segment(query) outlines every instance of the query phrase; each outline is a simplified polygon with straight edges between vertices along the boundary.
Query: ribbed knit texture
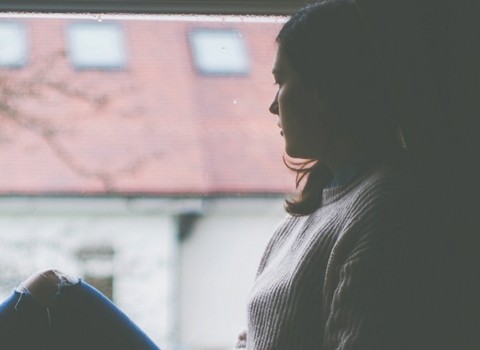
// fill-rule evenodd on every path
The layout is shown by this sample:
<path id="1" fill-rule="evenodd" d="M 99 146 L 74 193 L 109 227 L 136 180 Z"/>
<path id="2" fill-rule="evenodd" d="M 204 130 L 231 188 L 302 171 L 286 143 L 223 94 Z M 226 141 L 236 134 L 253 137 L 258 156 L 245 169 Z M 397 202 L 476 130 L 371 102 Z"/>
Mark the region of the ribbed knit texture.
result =
<path id="1" fill-rule="evenodd" d="M 418 228 L 415 193 L 417 189 L 410 175 L 397 166 L 383 164 L 376 167 L 352 180 L 349 184 L 324 190 L 322 205 L 316 212 L 308 216 L 297 217 L 289 216 L 279 225 L 267 247 L 259 267 L 258 273 L 248 306 L 248 325 L 246 347 L 250 350 L 288 350 L 406 349 L 413 341 L 415 329 L 412 317 L 417 306 L 413 300 L 418 276 L 413 272 L 418 261 L 417 236 Z"/>

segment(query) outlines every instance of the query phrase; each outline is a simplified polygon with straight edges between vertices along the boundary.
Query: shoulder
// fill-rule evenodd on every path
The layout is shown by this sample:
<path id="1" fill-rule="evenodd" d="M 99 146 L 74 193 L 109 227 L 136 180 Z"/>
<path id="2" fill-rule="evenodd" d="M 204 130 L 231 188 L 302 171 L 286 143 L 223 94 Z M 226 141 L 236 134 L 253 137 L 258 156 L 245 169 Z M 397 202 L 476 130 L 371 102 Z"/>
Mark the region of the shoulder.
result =
<path id="1" fill-rule="evenodd" d="M 360 205 L 365 209 L 380 209 L 380 207 L 386 208 L 392 206 L 394 207 L 403 205 L 407 202 L 414 201 L 419 195 L 420 189 L 412 170 L 403 162 L 397 161 L 391 161 L 378 164 L 371 169 L 357 182 L 350 195 L 353 202 Z"/>
<path id="2" fill-rule="evenodd" d="M 364 168 L 358 175 L 346 184 L 342 186 L 332 187 L 324 189 L 322 195 L 322 206 L 333 206 L 339 209 L 343 208 L 352 204 L 361 204 L 363 208 L 366 205 L 375 205 L 379 200 L 398 195 L 406 199 L 417 194 L 419 189 L 418 185 L 411 167 L 408 163 L 404 156 L 396 156 L 395 159 L 381 161 Z"/>
<path id="3" fill-rule="evenodd" d="M 418 232 L 421 227 L 421 201 L 419 187 L 411 170 L 403 164 L 389 162 L 385 162 L 373 168 L 359 180 L 346 197 L 344 211 L 343 231 L 335 245 L 335 250 L 339 250 L 352 258 L 372 249 L 374 250 L 387 251 L 397 245 L 415 241 L 419 237 Z"/>

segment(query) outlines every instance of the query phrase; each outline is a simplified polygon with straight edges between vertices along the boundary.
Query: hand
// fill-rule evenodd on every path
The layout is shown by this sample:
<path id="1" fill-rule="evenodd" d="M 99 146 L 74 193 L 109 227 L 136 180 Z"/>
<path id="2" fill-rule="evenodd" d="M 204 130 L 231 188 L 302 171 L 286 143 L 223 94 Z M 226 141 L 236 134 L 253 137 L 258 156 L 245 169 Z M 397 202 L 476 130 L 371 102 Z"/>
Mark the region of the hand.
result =
<path id="1" fill-rule="evenodd" d="M 246 330 L 241 333 L 240 333 L 238 337 L 238 341 L 236 345 L 236 349 L 245 348 L 246 348 L 247 336 L 247 332 Z"/>

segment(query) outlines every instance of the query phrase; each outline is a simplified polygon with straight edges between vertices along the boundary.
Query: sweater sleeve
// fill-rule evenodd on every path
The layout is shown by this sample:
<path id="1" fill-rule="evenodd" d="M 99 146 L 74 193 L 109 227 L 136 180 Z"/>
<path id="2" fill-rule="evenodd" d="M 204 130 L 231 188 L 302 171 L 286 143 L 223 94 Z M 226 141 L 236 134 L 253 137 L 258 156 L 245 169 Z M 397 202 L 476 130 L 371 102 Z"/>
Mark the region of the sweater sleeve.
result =
<path id="1" fill-rule="evenodd" d="M 376 350 L 412 349 L 416 345 L 414 339 L 418 337 L 419 324 L 421 316 L 421 297 L 418 263 L 420 243 L 416 234 L 417 229 L 410 203 L 410 209 L 398 201 L 398 196 L 392 196 L 373 205 L 362 214 L 362 220 L 355 234 L 355 243 L 349 242 L 343 254 L 338 254 L 331 277 L 328 302 L 325 306 L 326 312 L 324 340 L 324 350 L 359 350 L 363 349 Z"/>
<path id="2" fill-rule="evenodd" d="M 407 348 L 404 343 L 409 339 L 408 323 L 411 298 L 409 288 L 412 284 L 407 275 L 410 268 L 404 263 L 384 253 L 379 253 L 374 257 L 361 257 L 347 261 L 339 271 L 339 280 L 332 299 L 325 329 L 325 350 L 346 350 L 367 349 L 374 350 L 403 349 Z"/>

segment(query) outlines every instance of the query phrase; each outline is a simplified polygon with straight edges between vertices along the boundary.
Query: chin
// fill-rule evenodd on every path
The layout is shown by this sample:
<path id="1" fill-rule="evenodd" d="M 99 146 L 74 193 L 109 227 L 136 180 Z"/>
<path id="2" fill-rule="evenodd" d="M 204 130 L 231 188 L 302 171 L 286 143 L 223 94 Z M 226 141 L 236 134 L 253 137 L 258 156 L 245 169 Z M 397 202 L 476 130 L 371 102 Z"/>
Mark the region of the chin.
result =
<path id="1" fill-rule="evenodd" d="M 307 152 L 300 150 L 301 149 L 286 146 L 285 149 L 285 153 L 286 153 L 288 157 L 298 159 L 310 160 L 318 158 L 318 154 L 312 154 L 312 152 Z"/>
<path id="2" fill-rule="evenodd" d="M 305 159 L 307 158 L 303 156 L 301 152 L 297 152 L 299 151 L 293 149 L 293 150 L 287 147 L 285 149 L 285 153 L 286 153 L 288 157 L 293 158 Z"/>

